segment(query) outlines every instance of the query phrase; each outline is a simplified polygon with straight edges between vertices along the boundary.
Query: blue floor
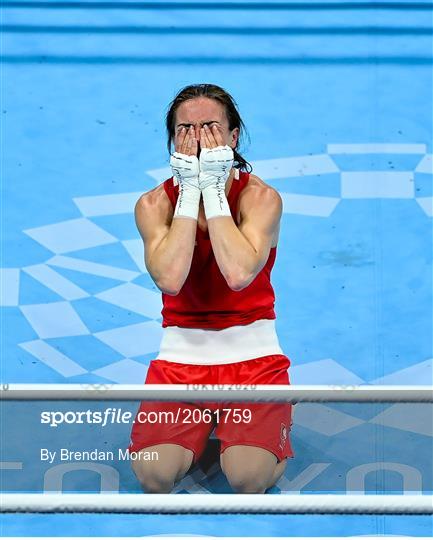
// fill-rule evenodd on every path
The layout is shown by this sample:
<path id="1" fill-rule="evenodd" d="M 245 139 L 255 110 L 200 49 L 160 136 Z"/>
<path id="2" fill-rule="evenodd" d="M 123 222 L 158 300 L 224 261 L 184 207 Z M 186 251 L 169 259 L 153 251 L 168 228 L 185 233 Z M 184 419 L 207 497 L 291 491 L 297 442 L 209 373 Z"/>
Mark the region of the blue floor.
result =
<path id="1" fill-rule="evenodd" d="M 403 2 L 379 8 L 322 2 L 315 6 L 285 2 L 196 3 L 193 9 L 181 1 L 176 8 L 157 1 L 151 9 L 133 2 L 114 9 L 105 4 L 41 7 L 36 0 L 26 7 L 3 6 L 2 119 L 2 344 L 1 381 L 19 383 L 141 383 L 161 337 L 160 295 L 144 267 L 141 240 L 135 227 L 133 209 L 137 197 L 169 176 L 163 119 L 168 104 L 180 88 L 190 83 L 213 82 L 227 89 L 236 100 L 250 136 L 242 148 L 255 173 L 281 193 L 284 206 L 278 250 L 272 280 L 276 294 L 277 329 L 282 348 L 291 360 L 291 384 L 433 384 L 432 353 L 432 259 L 433 171 L 432 148 L 432 4 Z M 368 404 L 297 404 L 291 436 L 295 457 L 273 492 L 343 492 L 348 491 L 424 493 L 432 492 L 432 405 Z M 78 536 L 176 534 L 259 536 L 433 535 L 432 516 L 240 516 L 2 515 L 1 534 L 14 536 L 73 535 Z M 8 491 L 49 491 L 54 466 L 40 461 L 40 447 L 80 444 L 80 450 L 95 447 L 95 437 L 115 449 L 128 445 L 130 425 L 100 431 L 74 426 L 50 428 L 39 423 L 40 412 L 54 405 L 22 403 L 2 406 L 2 461 L 22 464 L 2 471 L 2 488 Z M 180 492 L 230 492 L 217 464 L 208 474 L 197 468 L 176 488 Z M 100 473 L 81 470 L 59 476 L 63 490 L 99 490 Z M 116 491 L 137 493 L 140 489 L 127 463 L 114 462 L 106 472 Z M 79 403 L 56 404 L 60 410 L 76 410 Z M 122 403 L 122 408 L 133 410 L 136 404 Z"/>
<path id="2" fill-rule="evenodd" d="M 88 515 L 79 514 L 71 515 L 37 515 L 30 514 L 18 516 L 3 515 L 3 534 L 13 536 L 53 536 L 57 534 L 64 536 L 63 531 L 67 531 L 67 536 L 122 536 L 173 535 L 233 536 L 238 537 L 248 536 L 269 537 L 341 536 L 386 535 L 422 537 L 431 537 L 433 524 L 431 516 L 370 516 L 284 515 L 214 516 L 206 515 L 158 516 L 122 514 Z"/>

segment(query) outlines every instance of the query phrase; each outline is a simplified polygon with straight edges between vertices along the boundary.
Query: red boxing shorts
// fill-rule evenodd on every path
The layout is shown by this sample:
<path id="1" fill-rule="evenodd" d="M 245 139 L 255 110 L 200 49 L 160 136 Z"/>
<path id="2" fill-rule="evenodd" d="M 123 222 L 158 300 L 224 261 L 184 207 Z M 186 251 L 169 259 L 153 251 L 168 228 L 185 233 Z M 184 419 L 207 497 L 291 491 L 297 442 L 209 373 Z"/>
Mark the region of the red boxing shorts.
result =
<path id="1" fill-rule="evenodd" d="M 221 442 L 220 453 L 230 446 L 237 445 L 255 446 L 268 450 L 277 457 L 278 462 L 288 457 L 294 457 L 289 438 L 292 422 L 292 403 L 269 404 L 265 403 L 203 402 L 158 402 L 142 401 L 133 424 L 129 452 L 136 452 L 150 446 L 167 443 L 177 444 L 194 452 L 193 464 L 197 461 L 203 452 L 209 437 L 215 427 L 215 435 Z M 222 384 L 251 388 L 253 396 L 254 385 L 265 384 L 290 385 L 288 371 L 291 362 L 286 355 L 276 354 L 240 362 L 215 365 L 204 365 L 177 363 L 159 359 L 151 361 L 145 383 L 150 384 L 189 384 L 193 393 L 194 388 Z"/>

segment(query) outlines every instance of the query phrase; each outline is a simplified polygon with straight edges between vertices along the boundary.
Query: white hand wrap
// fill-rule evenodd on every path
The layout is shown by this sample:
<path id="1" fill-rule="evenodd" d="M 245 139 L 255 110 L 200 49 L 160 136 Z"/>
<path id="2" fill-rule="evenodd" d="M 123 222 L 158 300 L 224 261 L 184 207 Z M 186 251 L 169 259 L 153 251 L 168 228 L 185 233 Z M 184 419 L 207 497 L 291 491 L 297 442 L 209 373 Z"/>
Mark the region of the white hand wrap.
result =
<path id="1" fill-rule="evenodd" d="M 199 184 L 199 162 L 197 157 L 175 152 L 170 159 L 170 165 L 172 169 L 173 175 L 177 180 L 179 185 L 179 194 L 173 217 L 188 217 L 198 220 L 200 196 L 201 194 Z"/>
<path id="2" fill-rule="evenodd" d="M 232 148 L 227 145 L 217 147 L 212 149 L 206 148 L 202 148 L 200 154 L 200 165 L 199 184 L 203 197 L 204 207 L 206 219 L 221 216 L 231 216 L 231 213 L 225 192 L 225 186 L 226 182 L 229 177 L 233 162 L 234 157 Z"/>

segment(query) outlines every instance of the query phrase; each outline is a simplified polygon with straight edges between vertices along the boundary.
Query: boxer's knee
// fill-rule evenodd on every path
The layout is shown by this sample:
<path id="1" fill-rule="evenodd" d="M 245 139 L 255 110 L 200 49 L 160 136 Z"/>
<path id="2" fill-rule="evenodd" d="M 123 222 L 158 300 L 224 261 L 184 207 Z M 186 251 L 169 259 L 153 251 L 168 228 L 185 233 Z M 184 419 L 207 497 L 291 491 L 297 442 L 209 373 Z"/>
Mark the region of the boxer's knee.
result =
<path id="1" fill-rule="evenodd" d="M 232 489 L 237 493 L 264 493 L 271 485 L 275 472 L 277 461 L 276 457 L 270 452 L 261 448 L 240 445 L 227 448 L 221 456 L 221 467 Z"/>
<path id="2" fill-rule="evenodd" d="M 174 487 L 175 483 L 182 479 L 190 468 L 193 458 L 193 452 L 178 445 L 168 444 L 162 444 L 144 448 L 138 453 L 137 459 L 132 462 L 133 470 L 144 491 L 148 493 L 170 493 Z M 140 456 L 151 451 L 158 455 L 158 460 L 148 461 L 139 458 Z"/>
<path id="3" fill-rule="evenodd" d="M 257 474 L 253 477 L 251 475 L 251 471 L 236 471 L 235 473 L 233 472 L 226 475 L 228 481 L 231 487 L 235 493 L 244 494 L 260 494 L 264 493 L 267 488 L 268 478 L 264 478 L 264 477 Z"/>

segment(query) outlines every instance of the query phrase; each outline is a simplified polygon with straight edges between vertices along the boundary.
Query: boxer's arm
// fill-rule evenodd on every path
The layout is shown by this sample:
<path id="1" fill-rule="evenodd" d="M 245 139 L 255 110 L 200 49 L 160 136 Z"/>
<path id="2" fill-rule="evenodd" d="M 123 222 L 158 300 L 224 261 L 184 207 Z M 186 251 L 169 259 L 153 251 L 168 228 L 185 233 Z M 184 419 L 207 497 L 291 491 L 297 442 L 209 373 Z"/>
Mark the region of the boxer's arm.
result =
<path id="1" fill-rule="evenodd" d="M 241 290 L 249 285 L 266 264 L 275 234 L 279 226 L 282 213 L 282 201 L 278 192 L 269 186 L 255 186 L 247 187 L 242 195 L 240 206 L 241 221 L 238 227 L 231 217 L 219 217 L 208 220 L 209 232 L 214 254 L 218 265 L 230 288 L 234 290 Z"/>
<path id="2" fill-rule="evenodd" d="M 145 265 L 155 283 L 162 292 L 171 295 L 178 294 L 189 273 L 194 249 L 197 221 L 190 219 L 173 219 L 173 208 L 164 190 L 155 189 L 142 195 L 135 205 L 135 220 L 144 244 Z"/>

